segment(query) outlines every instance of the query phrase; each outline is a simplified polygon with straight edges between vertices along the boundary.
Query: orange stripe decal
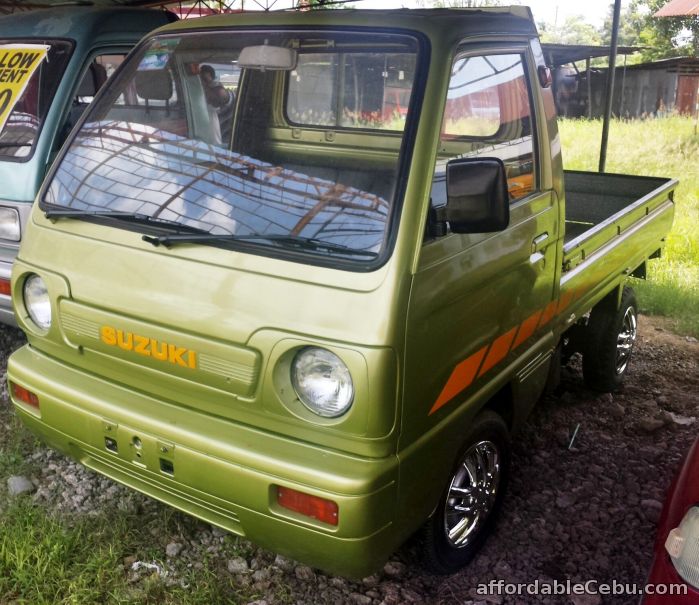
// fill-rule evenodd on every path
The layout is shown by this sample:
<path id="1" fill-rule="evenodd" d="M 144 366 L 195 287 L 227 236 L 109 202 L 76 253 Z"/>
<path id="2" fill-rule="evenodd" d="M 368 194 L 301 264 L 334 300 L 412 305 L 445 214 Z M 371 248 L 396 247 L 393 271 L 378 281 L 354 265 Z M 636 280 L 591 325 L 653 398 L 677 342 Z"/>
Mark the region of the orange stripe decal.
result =
<path id="1" fill-rule="evenodd" d="M 506 333 L 497 338 L 492 344 L 485 360 L 479 372 L 479 377 L 485 373 L 502 360 L 503 360 L 509 351 L 517 330 L 517 326 Z"/>
<path id="2" fill-rule="evenodd" d="M 543 310 L 539 310 L 534 313 L 521 324 L 519 332 L 512 348 L 515 349 L 533 335 L 537 326 Z"/>
<path id="3" fill-rule="evenodd" d="M 575 293 L 571 290 L 564 293 L 562 297 L 559 300 L 558 308 L 557 309 L 557 313 L 559 314 L 571 304 Z"/>
<path id="4" fill-rule="evenodd" d="M 459 393 L 468 387 L 473 381 L 484 357 L 488 346 L 484 347 L 461 362 L 455 367 L 438 398 L 430 410 L 429 415 L 434 413 Z"/>
<path id="5" fill-rule="evenodd" d="M 555 314 L 558 304 L 558 300 L 553 300 L 548 304 L 544 310 L 540 321 L 537 327 L 542 327 L 551 321 Z"/>
<path id="6" fill-rule="evenodd" d="M 521 345 L 533 335 L 537 329 L 547 324 L 556 316 L 587 292 L 587 288 L 579 290 L 569 290 L 557 299 L 550 301 L 544 309 L 535 312 L 519 325 L 511 329 L 494 340 L 490 346 L 486 346 L 459 363 L 454 369 L 429 413 L 431 415 L 472 384 L 475 379 L 482 376 L 506 357 L 508 353 Z"/>

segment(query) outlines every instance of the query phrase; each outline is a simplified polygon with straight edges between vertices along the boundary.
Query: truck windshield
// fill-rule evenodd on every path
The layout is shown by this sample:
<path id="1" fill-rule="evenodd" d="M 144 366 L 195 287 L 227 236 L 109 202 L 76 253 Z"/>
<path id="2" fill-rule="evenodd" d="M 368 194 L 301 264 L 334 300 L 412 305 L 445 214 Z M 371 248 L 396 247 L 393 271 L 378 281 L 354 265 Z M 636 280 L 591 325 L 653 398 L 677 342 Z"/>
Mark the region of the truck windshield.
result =
<path id="1" fill-rule="evenodd" d="M 168 245 L 211 245 L 261 251 L 364 262 L 377 258 L 385 244 L 392 210 L 417 59 L 417 41 L 406 35 L 316 31 L 231 31 L 155 37 L 129 62 L 103 96 L 92 107 L 46 190 L 41 207 L 54 216 L 86 217 L 109 216 L 110 224 L 147 233 L 146 241 Z"/>
<path id="2" fill-rule="evenodd" d="M 14 39 L 0 38 L 0 93 L 7 92 L 0 100 L 0 109 L 6 110 L 5 101 L 13 106 L 4 125 L 0 127 L 0 160 L 14 159 L 19 160 L 26 160 L 32 155 L 35 143 L 64 72 L 72 50 L 72 43 L 62 40 L 30 39 Z M 22 63 L 15 65 L 13 60 L 3 48 L 21 48 L 23 44 L 41 44 L 49 47 L 46 58 L 36 69 L 30 78 L 21 96 L 17 100 L 7 91 L 12 91 L 22 71 Z"/>

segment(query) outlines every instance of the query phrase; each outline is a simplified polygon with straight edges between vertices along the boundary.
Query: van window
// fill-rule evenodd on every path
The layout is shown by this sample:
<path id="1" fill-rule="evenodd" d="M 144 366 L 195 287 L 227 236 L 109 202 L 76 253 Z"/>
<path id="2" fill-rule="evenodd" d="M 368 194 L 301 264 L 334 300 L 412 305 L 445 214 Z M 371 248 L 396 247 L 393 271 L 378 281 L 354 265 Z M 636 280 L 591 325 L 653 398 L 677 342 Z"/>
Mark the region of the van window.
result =
<path id="1" fill-rule="evenodd" d="M 300 55 L 296 69 L 290 73 L 286 110 L 289 121 L 295 124 L 353 128 L 383 129 L 400 131 L 404 128 L 415 69 L 415 55 L 380 53 L 357 53 L 345 54 L 315 53 Z"/>
<path id="2" fill-rule="evenodd" d="M 83 77 L 77 90 L 75 103 L 89 104 L 102 86 L 124 60 L 126 56 L 126 53 L 117 54 L 113 53 L 111 54 L 102 54 L 95 57 L 89 66 Z"/>
<path id="3" fill-rule="evenodd" d="M 359 32 L 319 33 L 315 31 L 230 31 L 156 37 L 129 59 L 102 97 L 88 108 L 88 116 L 69 147 L 47 189 L 43 205 L 83 210 L 128 212 L 151 218 L 146 231 L 157 221 L 165 228 L 199 233 L 198 243 L 268 254 L 331 259 L 353 262 L 371 262 L 379 256 L 386 240 L 394 201 L 408 100 L 411 94 L 418 44 L 412 36 Z M 354 127 L 352 145 L 329 136 L 302 138 L 284 117 L 290 108 L 294 118 Z M 328 93 L 315 100 L 325 68 L 336 70 Z M 269 61 L 269 56 L 281 56 L 294 65 L 272 69 L 253 61 Z M 136 220 L 122 220 L 124 229 L 141 229 Z M 353 87 L 338 97 L 337 77 L 344 88 Z M 332 108 L 328 98 L 344 100 Z"/>
<path id="4" fill-rule="evenodd" d="M 444 180 L 446 162 L 451 158 L 484 156 L 497 157 L 504 161 L 507 171 L 510 200 L 515 201 L 533 192 L 536 188 L 535 175 L 535 145 L 532 126 L 532 115 L 524 55 L 517 53 L 506 54 L 458 55 L 454 61 L 444 113 L 443 124 L 433 190 L 433 205 L 443 205 L 446 201 L 446 190 Z"/>
<path id="5" fill-rule="evenodd" d="M 64 126 L 63 135 L 56 140 L 56 145 L 60 146 L 69 132 L 75 125 L 87 107 L 92 101 L 99 90 L 125 58 L 127 54 L 103 54 L 95 57 L 88 66 L 77 88 Z"/>
<path id="6" fill-rule="evenodd" d="M 22 161 L 28 160 L 33 153 L 34 145 L 55 95 L 72 51 L 72 45 L 69 41 L 37 39 L 0 39 L 0 45 L 11 44 L 44 44 L 50 47 L 46 58 L 32 75 L 22 95 L 16 103 L 0 133 L 0 160 L 14 159 Z"/>

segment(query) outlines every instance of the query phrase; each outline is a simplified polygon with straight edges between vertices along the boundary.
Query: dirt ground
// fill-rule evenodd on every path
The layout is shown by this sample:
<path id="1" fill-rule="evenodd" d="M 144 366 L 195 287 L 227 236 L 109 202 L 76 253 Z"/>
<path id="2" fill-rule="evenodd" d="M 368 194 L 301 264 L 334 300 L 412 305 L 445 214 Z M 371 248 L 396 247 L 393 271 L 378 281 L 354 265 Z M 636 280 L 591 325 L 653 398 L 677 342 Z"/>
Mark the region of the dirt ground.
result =
<path id="1" fill-rule="evenodd" d="M 523 431 L 514 439 L 514 458 L 509 491 L 498 527 L 474 562 L 461 573 L 431 585 L 436 603 L 461 603 L 481 600 L 473 588 L 492 579 L 520 582 L 559 580 L 644 583 L 651 562 L 656 523 L 667 488 L 689 447 L 699 432 L 699 421 L 688 421 L 699 416 L 699 344 L 693 339 L 674 335 L 662 319 L 640 316 L 639 337 L 623 390 L 604 396 L 587 390 L 581 382 L 580 362 L 574 358 L 564 371 L 560 390 L 540 402 Z M 568 597 L 554 597 L 492 598 L 491 603 L 638 603 L 638 597 L 580 597 L 575 601 Z M 577 426 L 578 432 L 571 448 L 569 444 Z"/>
<path id="2" fill-rule="evenodd" d="M 266 596 L 256 603 L 277 604 L 281 585 L 290 603 L 402 604 L 406 603 L 473 604 L 533 604 L 540 603 L 585 605 L 638 603 L 638 597 L 558 596 L 527 596 L 479 595 L 477 586 L 496 580 L 525 583 L 558 581 L 644 583 L 651 559 L 657 519 L 670 481 L 699 429 L 699 344 L 693 339 L 673 334 L 662 319 L 641 317 L 638 341 L 623 390 L 611 395 L 600 395 L 583 387 L 579 358 L 574 357 L 563 372 L 561 385 L 555 394 L 544 397 L 521 432 L 515 436 L 510 486 L 497 528 L 473 562 L 462 573 L 440 578 L 422 572 L 413 542 L 394 555 L 382 572 L 357 583 L 329 576 L 251 546 L 249 558 L 228 560 L 221 549 L 221 574 L 237 574 L 241 582 Z M 142 510 L 145 519 L 159 504 L 116 485 L 105 488 L 107 481 L 43 447 L 34 454 L 43 471 L 33 478 L 38 488 L 33 497 L 39 503 L 64 515 L 87 514 L 103 505 L 102 498 L 122 499 Z M 216 545 L 224 540 L 221 532 L 191 519 L 181 524 L 182 536 L 163 536 L 163 559 L 169 567 L 170 578 L 203 555 L 219 557 Z M 0 340 L 2 359 L 22 341 L 20 334 L 3 328 Z M 12 414 L 8 406 L 0 406 L 0 416 Z M 124 573 L 129 575 L 131 562 L 124 564 Z M 128 580 L 137 586 L 137 577 Z"/>

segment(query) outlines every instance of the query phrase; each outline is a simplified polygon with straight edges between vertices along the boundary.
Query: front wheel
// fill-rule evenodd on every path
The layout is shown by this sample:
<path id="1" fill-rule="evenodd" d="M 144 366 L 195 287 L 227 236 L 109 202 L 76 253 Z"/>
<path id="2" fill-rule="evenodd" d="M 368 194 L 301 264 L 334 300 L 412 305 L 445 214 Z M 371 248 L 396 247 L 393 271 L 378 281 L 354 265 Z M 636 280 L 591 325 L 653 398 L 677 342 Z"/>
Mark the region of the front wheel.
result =
<path id="1" fill-rule="evenodd" d="M 616 390 L 621 386 L 637 336 L 637 303 L 633 289 L 624 286 L 619 306 L 614 295 L 610 295 L 601 301 L 592 309 L 586 331 L 583 355 L 583 375 L 586 385 L 593 389 L 606 392 Z"/>
<path id="2" fill-rule="evenodd" d="M 435 511 L 423 527 L 423 556 L 426 566 L 433 572 L 443 574 L 453 573 L 467 564 L 474 556 L 492 529 L 501 504 L 506 486 L 510 460 L 510 445 L 508 429 L 501 417 L 487 410 L 477 417 L 447 482 L 446 488 Z"/>

